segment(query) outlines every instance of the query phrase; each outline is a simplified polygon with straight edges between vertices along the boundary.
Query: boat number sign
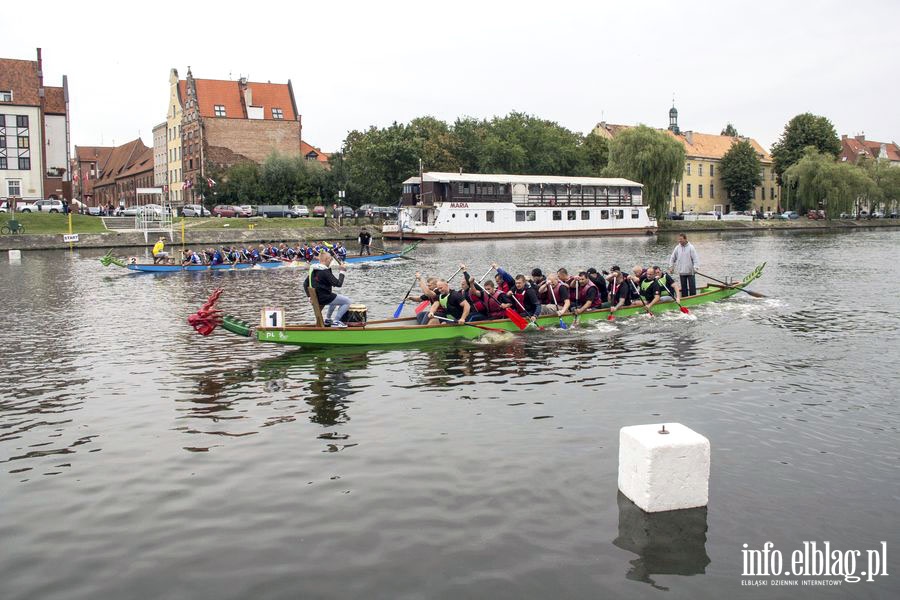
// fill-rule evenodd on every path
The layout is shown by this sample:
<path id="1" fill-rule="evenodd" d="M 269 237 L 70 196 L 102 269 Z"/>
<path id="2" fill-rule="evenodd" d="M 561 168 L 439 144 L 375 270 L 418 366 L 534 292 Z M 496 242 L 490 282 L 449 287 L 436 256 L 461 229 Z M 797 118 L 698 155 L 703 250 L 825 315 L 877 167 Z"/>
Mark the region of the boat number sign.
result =
<path id="1" fill-rule="evenodd" d="M 283 328 L 285 323 L 284 318 L 284 309 L 280 307 L 275 308 L 267 307 L 262 309 L 261 314 L 261 319 L 260 328 Z"/>

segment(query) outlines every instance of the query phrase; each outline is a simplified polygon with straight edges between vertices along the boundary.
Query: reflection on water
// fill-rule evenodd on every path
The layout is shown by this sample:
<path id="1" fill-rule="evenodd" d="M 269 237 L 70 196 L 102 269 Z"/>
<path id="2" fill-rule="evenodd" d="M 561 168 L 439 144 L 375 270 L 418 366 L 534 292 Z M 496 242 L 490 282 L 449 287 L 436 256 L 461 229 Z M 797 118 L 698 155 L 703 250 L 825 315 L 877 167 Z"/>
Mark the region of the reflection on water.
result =
<path id="1" fill-rule="evenodd" d="M 669 588 L 658 585 L 651 575 L 681 575 L 685 576 L 704 574 L 711 561 L 706 551 L 707 535 L 707 507 L 652 513 L 646 513 L 620 492 L 617 496 L 618 510 L 618 536 L 612 541 L 615 546 L 636 554 L 638 558 L 629 561 L 630 567 L 626 574 L 626 579 L 647 583 L 661 591 Z"/>

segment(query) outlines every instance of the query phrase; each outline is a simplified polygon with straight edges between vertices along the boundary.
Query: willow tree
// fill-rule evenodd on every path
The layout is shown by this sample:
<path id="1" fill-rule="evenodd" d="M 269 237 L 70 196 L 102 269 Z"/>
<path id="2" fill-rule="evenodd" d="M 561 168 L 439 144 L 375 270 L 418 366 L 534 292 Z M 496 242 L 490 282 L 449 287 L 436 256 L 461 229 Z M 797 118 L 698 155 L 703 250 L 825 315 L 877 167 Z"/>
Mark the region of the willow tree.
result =
<path id="1" fill-rule="evenodd" d="M 811 209 L 825 208 L 830 217 L 839 213 L 858 211 L 860 204 L 879 196 L 879 188 L 865 170 L 844 162 L 836 162 L 830 153 L 824 154 L 812 147 L 808 147 L 800 160 L 783 173 L 784 191 L 787 207 L 798 212 L 804 212 Z"/>
<path id="2" fill-rule="evenodd" d="M 628 178 L 644 185 L 644 198 L 650 209 L 658 218 L 666 215 L 674 185 L 681 179 L 684 170 L 685 152 L 682 144 L 664 132 L 642 125 L 627 129 L 613 138 L 609 144 L 609 162 L 604 172 L 607 176 Z"/>

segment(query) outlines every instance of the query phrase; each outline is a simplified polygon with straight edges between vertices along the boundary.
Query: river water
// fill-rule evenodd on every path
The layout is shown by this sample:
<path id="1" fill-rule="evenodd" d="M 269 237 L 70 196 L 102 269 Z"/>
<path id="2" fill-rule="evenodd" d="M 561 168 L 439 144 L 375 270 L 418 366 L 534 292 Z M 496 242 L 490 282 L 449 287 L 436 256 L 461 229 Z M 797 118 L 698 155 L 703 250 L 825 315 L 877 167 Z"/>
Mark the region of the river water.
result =
<path id="1" fill-rule="evenodd" d="M 311 319 L 299 292 L 300 271 L 139 275 L 97 263 L 100 251 L 26 253 L 19 264 L 0 263 L 0 598 L 895 598 L 900 592 L 900 232 L 694 234 L 705 274 L 739 277 L 768 260 L 763 278 L 752 286 L 769 297 L 761 300 L 742 295 L 715 305 L 694 308 L 692 316 L 635 317 L 566 332 L 547 332 L 410 348 L 323 351 L 261 345 L 219 331 L 201 339 L 184 322 L 216 286 L 224 289 L 220 305 L 255 322 L 261 306 L 285 306 L 289 323 Z M 420 246 L 415 261 L 351 266 L 344 291 L 369 306 L 369 317 L 389 317 L 416 272 L 450 275 L 461 259 L 483 274 L 492 259 L 513 271 L 664 262 L 674 237 L 501 241 Z M 682 422 L 710 439 L 712 450 L 709 508 L 646 516 L 617 492 L 618 429 L 644 423 Z M 806 541 L 865 552 L 887 542 L 888 575 L 839 587 L 774 588 L 770 578 L 742 577 L 742 545 L 759 550 L 767 540 L 788 557 Z M 767 580 L 765 590 L 746 582 Z"/>

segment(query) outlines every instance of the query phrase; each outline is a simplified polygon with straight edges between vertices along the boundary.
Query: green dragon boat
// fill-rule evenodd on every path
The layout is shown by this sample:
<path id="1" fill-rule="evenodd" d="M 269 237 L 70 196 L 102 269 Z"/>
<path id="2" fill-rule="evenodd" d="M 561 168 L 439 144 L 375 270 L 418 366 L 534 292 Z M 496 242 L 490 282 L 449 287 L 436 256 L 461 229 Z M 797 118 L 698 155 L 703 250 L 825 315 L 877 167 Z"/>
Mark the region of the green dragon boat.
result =
<path id="1" fill-rule="evenodd" d="M 225 315 L 221 327 L 235 334 L 246 337 L 255 336 L 258 342 L 315 347 L 333 347 L 399 345 L 464 338 L 476 338 L 491 331 L 482 327 L 518 333 L 518 327 L 509 319 L 482 321 L 472 324 L 448 324 L 436 326 L 418 325 L 414 317 L 371 321 L 360 327 L 332 328 L 313 325 L 286 325 L 282 327 L 254 327 L 247 322 L 231 315 Z M 740 281 L 726 286 L 711 284 L 698 290 L 697 295 L 682 297 L 681 306 L 692 307 L 727 299 L 741 292 L 743 288 L 761 276 L 765 262 Z M 646 313 L 645 305 L 637 304 L 618 309 L 615 314 L 616 319 Z M 585 312 L 580 317 L 580 323 L 607 319 L 610 310 L 605 308 Z M 651 309 L 654 314 L 680 310 L 675 302 L 656 303 Z M 537 322 L 543 326 L 553 328 L 558 327 L 559 319 L 555 314 L 540 317 Z M 567 325 L 571 325 L 575 315 L 568 315 L 563 318 Z"/>

